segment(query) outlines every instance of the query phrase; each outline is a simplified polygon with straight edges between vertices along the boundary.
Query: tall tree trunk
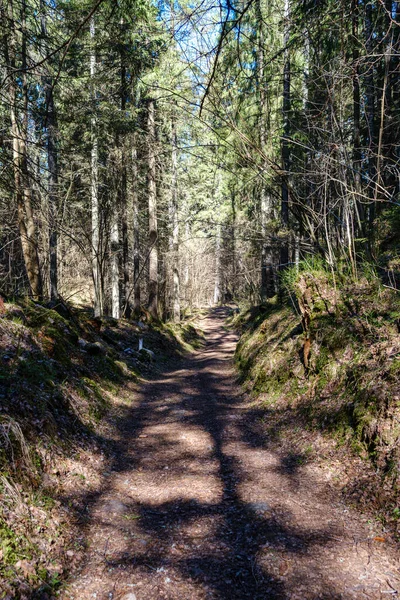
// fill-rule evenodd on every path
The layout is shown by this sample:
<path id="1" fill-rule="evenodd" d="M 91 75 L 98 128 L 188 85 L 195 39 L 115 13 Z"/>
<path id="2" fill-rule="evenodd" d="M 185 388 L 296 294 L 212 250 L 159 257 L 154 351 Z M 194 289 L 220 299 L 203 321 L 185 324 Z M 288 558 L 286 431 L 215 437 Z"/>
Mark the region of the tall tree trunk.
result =
<path id="1" fill-rule="evenodd" d="M 123 281 L 123 288 L 122 295 L 123 297 L 124 317 L 129 318 L 131 314 L 131 310 L 129 300 L 129 286 L 130 282 L 129 271 L 129 250 L 128 219 L 129 209 L 128 204 L 129 200 L 127 190 L 127 176 L 125 162 L 126 157 L 124 150 L 122 153 L 122 162 L 121 185 L 123 197 L 121 199 L 121 224 L 122 246 L 122 259 Z"/>
<path id="2" fill-rule="evenodd" d="M 280 270 L 285 269 L 289 262 L 289 241 L 288 237 L 289 215 L 289 187 L 288 183 L 290 168 L 290 150 L 289 146 L 290 124 L 291 94 L 290 51 L 289 52 L 290 29 L 290 11 L 289 0 L 285 0 L 284 9 L 284 61 L 283 84 L 283 102 L 282 106 L 283 124 L 282 151 L 282 164 L 283 172 L 281 194 L 281 221 L 285 236 L 281 243 L 280 262 Z"/>
<path id="3" fill-rule="evenodd" d="M 9 80 L 9 100 L 12 142 L 15 195 L 17 204 L 18 222 L 24 261 L 32 295 L 36 299 L 40 300 L 43 296 L 43 291 L 36 235 L 36 229 L 33 215 L 30 178 L 28 164 L 27 146 L 28 126 L 28 90 L 26 68 L 25 2 L 22 3 L 21 16 L 22 42 L 21 48 L 22 62 L 21 68 L 22 74 L 22 88 L 23 110 L 22 119 L 18 115 L 18 84 L 16 79 L 18 74 L 17 63 L 17 38 L 13 0 L 9 0 L 7 5 L 8 29 L 5 47 L 5 55 Z"/>
<path id="4" fill-rule="evenodd" d="M 232 282 L 231 286 L 232 296 L 232 301 L 234 301 L 236 297 L 237 279 L 237 274 L 238 270 L 237 265 L 237 251 L 236 247 L 237 243 L 236 238 L 237 218 L 236 203 L 236 196 L 235 189 L 231 189 L 231 199 L 232 221 Z"/>
<path id="5" fill-rule="evenodd" d="M 218 304 L 221 300 L 221 226 L 220 222 L 217 226 L 216 242 L 215 255 L 215 272 L 214 295 L 214 304 Z"/>
<path id="6" fill-rule="evenodd" d="M 179 260 L 179 229 L 178 206 L 178 184 L 177 161 L 177 141 L 176 116 L 174 111 L 171 122 L 171 136 L 172 140 L 171 155 L 172 168 L 171 203 L 172 236 L 173 284 L 172 296 L 173 304 L 173 321 L 177 323 L 180 322 L 180 283 Z"/>
<path id="7" fill-rule="evenodd" d="M 359 9 L 359 0 L 352 0 L 352 43 L 353 51 L 352 55 L 353 61 L 353 170 L 354 174 L 355 204 L 357 216 L 359 216 L 359 226 L 365 233 L 364 210 L 361 200 L 361 132 L 360 119 L 361 115 L 360 94 L 360 70 L 359 66 L 360 54 L 358 46 L 359 42 L 358 35 Z"/>
<path id="8" fill-rule="evenodd" d="M 183 277 L 184 290 L 185 306 L 189 305 L 191 308 L 191 304 L 190 300 L 191 296 L 189 293 L 189 287 L 191 272 L 190 274 L 189 254 L 190 253 L 186 252 L 184 260 Z M 187 216 L 185 220 L 185 244 L 188 244 L 190 234 L 190 230 L 189 217 Z"/>
<path id="9" fill-rule="evenodd" d="M 57 119 L 53 93 L 53 81 L 50 72 L 51 65 L 46 65 L 47 72 L 44 78 L 44 87 L 46 102 L 46 114 L 45 125 L 47 132 L 47 157 L 49 177 L 48 198 L 49 232 L 49 248 L 50 268 L 49 272 L 50 290 L 50 298 L 53 302 L 58 299 L 58 231 L 57 221 L 58 215 L 58 160 L 57 137 L 58 132 Z M 44 44 L 45 55 L 49 53 L 47 28 L 46 19 L 46 9 L 43 0 L 41 0 L 41 27 Z"/>
<path id="10" fill-rule="evenodd" d="M 156 171 L 155 146 L 156 142 L 155 127 L 155 104 L 153 99 L 148 100 L 147 128 L 148 144 L 148 174 L 147 178 L 148 186 L 149 233 L 149 256 L 148 307 L 151 317 L 157 321 L 159 317 L 158 312 L 158 255 L 157 240 L 158 236 L 157 229 L 157 203 L 156 180 Z"/>
<path id="11" fill-rule="evenodd" d="M 371 2 L 367 2 L 365 8 L 365 43 L 367 54 L 365 82 L 366 109 L 367 127 L 367 139 L 368 151 L 367 155 L 368 159 L 367 164 L 368 180 L 368 194 L 371 199 L 369 207 L 369 229 L 371 235 L 372 224 L 375 216 L 374 195 L 376 171 L 375 149 L 375 96 L 376 92 L 375 87 L 374 69 L 375 59 L 373 56 L 374 46 L 373 11 L 373 7 Z"/>
<path id="12" fill-rule="evenodd" d="M 387 50 L 389 54 L 388 61 L 388 78 L 386 90 L 386 119 L 390 120 L 391 127 L 386 126 L 383 133 L 384 143 L 385 166 L 382 170 L 384 178 L 383 184 L 389 195 L 393 198 L 398 190 L 399 182 L 392 166 L 397 162 L 396 144 L 400 138 L 399 131 L 398 106 L 396 106 L 395 87 L 395 83 L 399 78 L 399 64 L 400 60 L 399 45 L 400 27 L 392 25 L 392 17 L 399 24 L 400 10 L 400 1 L 385 0 L 386 13 L 385 20 L 386 22 L 385 27 L 387 38 Z"/>
<path id="13" fill-rule="evenodd" d="M 119 188 L 120 196 L 119 203 L 121 214 L 122 255 L 123 286 L 122 291 L 123 300 L 122 304 L 124 308 L 124 316 L 129 318 L 131 311 L 129 301 L 129 285 L 130 281 L 129 272 L 129 246 L 128 223 L 128 217 L 129 211 L 128 206 L 129 202 L 127 181 L 126 152 L 124 138 L 120 144 L 121 156 L 121 178 Z M 125 56 L 124 49 L 121 47 L 120 58 L 121 63 L 120 70 L 120 96 L 121 118 L 124 119 L 125 115 L 127 99 L 127 71 L 125 63 Z"/>
<path id="14" fill-rule="evenodd" d="M 137 155 L 136 142 L 136 138 L 132 150 L 132 191 L 133 213 L 133 280 L 134 290 L 133 311 L 135 316 L 138 317 L 140 313 L 141 292 L 140 291 L 140 236 L 139 213 L 138 175 Z"/>
<path id="15" fill-rule="evenodd" d="M 111 232 L 110 236 L 111 254 L 111 299 L 112 317 L 116 319 L 120 319 L 120 302 L 119 279 L 119 239 L 118 216 L 118 211 L 113 208 L 111 216 Z"/>
<path id="16" fill-rule="evenodd" d="M 90 180 L 91 198 L 91 213 L 92 221 L 91 225 L 92 233 L 92 272 L 94 287 L 94 313 L 95 317 L 99 317 L 103 315 L 104 308 L 102 275 L 101 252 L 100 218 L 99 209 L 98 180 L 98 149 L 97 126 L 97 98 L 95 78 L 96 70 L 95 35 L 96 32 L 94 16 L 91 17 L 90 24 L 91 52 L 90 59 L 91 97 L 92 106 L 91 129 L 91 176 Z"/>
<path id="17" fill-rule="evenodd" d="M 365 211 L 362 196 L 361 171 L 362 166 L 361 139 L 361 105 L 360 82 L 360 70 L 359 31 L 359 0 L 352 0 L 352 44 L 353 74 L 352 78 L 353 88 L 353 172 L 354 176 L 353 185 L 353 202 L 352 202 L 354 217 L 351 217 L 353 222 L 353 228 L 351 228 L 349 223 L 350 213 L 348 202 L 344 205 L 343 210 L 344 214 L 343 223 L 346 227 L 348 240 L 349 255 L 354 275 L 356 270 L 355 253 L 355 244 L 354 240 L 355 236 L 367 238 L 367 225 L 365 221 Z M 365 242 L 365 252 L 369 251 L 368 244 Z M 349 236 L 352 231 L 354 235 L 350 241 Z"/>
<path id="18" fill-rule="evenodd" d="M 383 19 L 385 34 L 381 44 L 382 51 L 384 48 L 384 54 L 383 61 L 381 62 L 379 82 L 380 98 L 377 99 L 378 108 L 377 139 L 376 176 L 374 194 L 374 199 L 375 213 L 378 213 L 381 203 L 377 203 L 379 197 L 381 200 L 388 191 L 385 187 L 386 177 L 384 177 L 386 157 L 385 137 L 386 124 L 389 112 L 391 90 L 390 79 L 391 57 L 393 45 L 394 33 L 390 26 L 390 16 L 392 8 L 392 3 L 386 0 L 384 7 L 390 14 L 385 13 Z"/>
<path id="19" fill-rule="evenodd" d="M 261 172 L 260 205 L 261 235 L 261 282 L 260 291 L 261 303 L 275 294 L 274 277 L 273 250 L 271 245 L 271 241 L 266 239 L 272 235 L 270 224 L 273 219 L 273 207 L 271 198 L 266 188 L 264 178 L 267 171 L 264 156 L 266 149 L 268 119 L 267 90 L 265 78 L 264 31 L 264 21 L 261 6 L 261 0 L 256 0 L 256 7 L 255 5 L 258 32 L 257 55 L 257 90 L 259 109 L 259 130 L 260 134 L 259 141 L 262 155 Z"/>

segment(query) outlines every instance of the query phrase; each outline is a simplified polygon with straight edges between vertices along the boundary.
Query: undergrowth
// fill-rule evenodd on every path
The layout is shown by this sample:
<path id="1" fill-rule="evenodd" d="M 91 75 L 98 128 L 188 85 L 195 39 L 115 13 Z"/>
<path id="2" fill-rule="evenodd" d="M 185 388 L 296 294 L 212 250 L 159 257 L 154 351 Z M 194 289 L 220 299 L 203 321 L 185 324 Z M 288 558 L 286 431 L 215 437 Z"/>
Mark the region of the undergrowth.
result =
<path id="1" fill-rule="evenodd" d="M 144 338 L 145 346 L 154 352 L 156 361 L 164 361 L 176 354 L 191 350 L 201 342 L 200 332 L 190 323 L 152 327 L 124 320 L 118 321 L 104 318 L 101 322 L 93 320 L 89 312 L 74 309 L 61 304 L 58 311 L 27 299 L 5 305 L 6 309 L 0 318 L 0 598 L 41 598 L 52 596 L 62 583 L 70 560 L 79 560 L 81 550 L 71 535 L 70 511 L 74 504 L 73 497 L 89 487 L 101 473 L 109 442 L 104 434 L 110 412 L 117 410 L 121 404 L 129 405 L 129 395 L 125 389 L 127 385 L 134 385 L 141 375 L 152 369 L 152 365 L 144 362 L 137 350 L 139 338 Z M 88 461 L 100 463 L 95 475 L 87 465 Z M 68 552 L 72 558 L 66 559 L 67 547 L 74 548 Z"/>
<path id="2" fill-rule="evenodd" d="M 349 285 L 348 273 L 329 271 L 320 260 L 301 264 L 299 270 L 292 269 L 285 274 L 286 302 L 283 306 L 272 304 L 247 311 L 236 318 L 236 323 L 242 334 L 237 348 L 236 359 L 240 375 L 268 417 L 267 433 L 273 436 L 299 426 L 304 431 L 317 431 L 335 439 L 339 445 L 345 445 L 364 459 L 377 476 L 370 484 L 368 496 L 385 515 L 386 520 L 396 527 L 400 525 L 395 509 L 398 505 L 400 486 L 400 297 L 399 293 L 384 287 L 372 271 L 361 276 Z"/>

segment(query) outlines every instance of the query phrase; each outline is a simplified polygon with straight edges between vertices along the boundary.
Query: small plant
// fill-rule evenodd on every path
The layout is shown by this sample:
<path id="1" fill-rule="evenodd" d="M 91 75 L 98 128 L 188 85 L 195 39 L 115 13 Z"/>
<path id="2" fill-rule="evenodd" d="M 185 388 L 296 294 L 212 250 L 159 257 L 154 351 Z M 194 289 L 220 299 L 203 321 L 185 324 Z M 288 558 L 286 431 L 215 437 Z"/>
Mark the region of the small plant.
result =
<path id="1" fill-rule="evenodd" d="M 31 471 L 35 470 L 30 451 L 20 426 L 15 420 L 7 416 L 0 417 L 0 445 L 3 450 L 3 456 L 9 459 L 14 468 L 16 457 L 21 458 L 26 468 L 30 469 Z M 3 487 L 8 483 L 3 482 Z"/>

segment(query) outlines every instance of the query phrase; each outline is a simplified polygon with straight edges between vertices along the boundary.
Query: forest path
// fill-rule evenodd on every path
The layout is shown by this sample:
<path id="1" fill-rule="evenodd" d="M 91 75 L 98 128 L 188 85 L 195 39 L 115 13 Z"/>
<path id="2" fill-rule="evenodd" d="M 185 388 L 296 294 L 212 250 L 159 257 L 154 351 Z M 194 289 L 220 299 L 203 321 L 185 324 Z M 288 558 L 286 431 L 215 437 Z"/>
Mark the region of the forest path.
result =
<path id="1" fill-rule="evenodd" d="M 397 551 L 375 537 L 371 527 L 355 511 L 344 505 L 329 484 L 327 473 L 312 464 L 298 464 L 290 454 L 268 449 L 268 442 L 255 435 L 246 398 L 235 381 L 232 359 L 237 339 L 236 334 L 224 327 L 225 310 L 216 308 L 201 323 L 207 338 L 206 346 L 168 371 L 157 374 L 136 393 L 129 417 L 117 422 L 118 436 L 113 465 L 101 490 L 88 501 L 88 518 L 84 531 L 88 544 L 87 552 L 78 572 L 72 575 L 62 598 L 109 600 L 206 599 L 232 600 L 283 599 L 294 600 L 388 598 L 400 593 L 400 573 Z"/>

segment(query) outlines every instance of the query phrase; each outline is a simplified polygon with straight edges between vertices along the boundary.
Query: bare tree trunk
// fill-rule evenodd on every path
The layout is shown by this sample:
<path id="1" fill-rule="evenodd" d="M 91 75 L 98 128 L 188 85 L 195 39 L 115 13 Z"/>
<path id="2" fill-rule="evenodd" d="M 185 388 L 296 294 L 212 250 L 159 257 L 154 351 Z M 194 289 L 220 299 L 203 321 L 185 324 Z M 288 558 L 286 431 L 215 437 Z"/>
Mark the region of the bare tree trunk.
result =
<path id="1" fill-rule="evenodd" d="M 372 55 L 374 50 L 373 27 L 373 10 L 372 3 L 367 2 L 365 8 L 365 35 L 366 37 L 365 44 L 367 52 L 367 65 L 365 93 L 366 97 L 367 136 L 368 146 L 368 186 L 369 197 L 373 199 L 376 173 L 375 148 L 375 85 L 374 70 L 375 60 Z M 370 232 L 375 215 L 374 204 L 372 200 L 369 207 L 369 226 Z"/>
<path id="2" fill-rule="evenodd" d="M 124 308 L 124 316 L 128 318 L 130 317 L 131 311 L 129 300 L 129 286 L 130 282 L 129 271 L 129 246 L 128 223 L 128 202 L 129 200 L 127 192 L 127 177 L 125 163 L 125 154 L 123 151 L 122 156 L 123 165 L 122 163 L 121 186 L 124 197 L 120 199 L 122 200 L 121 207 L 121 223 L 122 245 L 122 259 L 123 281 L 123 288 L 122 293 L 123 299 L 122 304 Z"/>
<path id="3" fill-rule="evenodd" d="M 290 37 L 290 11 L 289 0 L 285 0 L 284 9 L 284 61 L 283 84 L 283 107 L 282 105 L 283 121 L 282 154 L 282 163 L 283 171 L 281 197 L 281 222 L 284 230 L 285 238 L 281 243 L 280 262 L 280 270 L 285 269 L 289 261 L 289 242 L 288 237 L 289 215 L 289 189 L 288 182 L 290 167 L 290 154 L 289 143 L 290 125 L 289 116 L 291 105 L 291 85 L 289 41 Z"/>
<path id="4" fill-rule="evenodd" d="M 261 281 L 260 292 L 261 302 L 274 295 L 275 291 L 274 287 L 274 275 L 273 254 L 271 242 L 266 239 L 271 237 L 271 233 L 269 225 L 273 218 L 273 207 L 270 195 L 268 193 L 264 180 L 265 173 L 267 172 L 264 158 L 262 162 L 261 173 L 260 208 L 261 230 Z M 256 0 L 256 13 L 258 32 L 257 63 L 257 87 L 259 107 L 259 115 L 260 147 L 262 154 L 266 151 L 268 111 L 267 102 L 267 90 L 265 78 L 264 34 L 263 25 L 264 25 L 260 0 Z"/>
<path id="5" fill-rule="evenodd" d="M 364 206 L 361 200 L 361 136 L 360 119 L 361 115 L 360 94 L 360 72 L 359 65 L 360 55 L 358 47 L 358 32 L 359 10 L 359 0 L 352 0 L 352 34 L 353 38 L 352 42 L 353 50 L 353 142 L 353 159 L 354 185 L 356 198 L 355 202 L 356 212 L 359 217 L 359 226 L 365 234 Z"/>
<path id="6" fill-rule="evenodd" d="M 90 21 L 90 34 L 92 46 L 91 51 L 90 60 L 91 95 L 92 107 L 91 130 L 91 179 L 90 183 L 91 193 L 91 205 L 92 221 L 91 225 L 92 233 L 92 271 L 94 287 L 94 313 L 95 317 L 99 317 L 103 315 L 104 307 L 102 277 L 101 258 L 101 246 L 100 225 L 99 208 L 98 185 L 98 149 L 97 128 L 96 103 L 97 105 L 96 91 L 94 78 L 96 73 L 96 55 L 94 46 L 95 30 L 95 20 L 93 15 Z"/>
<path id="7" fill-rule="evenodd" d="M 386 18 L 387 22 L 386 30 L 390 36 L 390 52 L 388 82 L 386 96 L 386 107 L 387 117 L 394 126 L 389 127 L 385 127 L 384 135 L 386 164 L 391 165 L 397 164 L 399 153 L 400 127 L 400 123 L 397 117 L 399 113 L 400 55 L 400 26 L 393 27 L 392 19 L 398 24 L 400 21 L 400 1 L 392 0 L 386 0 L 387 8 Z M 400 180 L 394 168 L 384 168 L 384 174 L 385 180 L 383 184 L 393 198 L 399 193 Z"/>
<path id="8" fill-rule="evenodd" d="M 264 302 L 268 298 L 274 297 L 275 292 L 275 271 L 273 261 L 273 251 L 271 243 L 267 238 L 272 232 L 268 230 L 268 221 L 270 221 L 272 216 L 272 201 L 265 188 L 263 187 L 261 191 L 260 203 L 261 205 L 261 228 L 263 241 L 262 244 L 261 271 L 261 302 Z"/>
<path id="9" fill-rule="evenodd" d="M 180 283 L 179 260 L 179 230 L 178 207 L 177 150 L 177 142 L 176 119 L 175 112 L 172 117 L 171 126 L 172 147 L 171 151 L 172 167 L 171 211 L 172 227 L 172 233 L 173 285 L 173 321 L 177 323 L 180 322 Z"/>
<path id="10" fill-rule="evenodd" d="M 122 139 L 121 148 L 121 179 L 119 183 L 119 189 L 120 195 L 119 202 L 121 214 L 122 255 L 123 288 L 122 289 L 122 301 L 124 316 L 129 318 L 131 311 L 129 301 L 129 285 L 130 281 L 129 272 L 129 247 L 128 224 L 128 204 L 129 202 L 127 180 L 126 153 L 124 139 Z M 120 103 L 121 107 L 121 114 L 123 120 L 126 111 L 127 93 L 127 76 L 124 51 L 122 47 L 120 54 L 121 65 L 120 72 L 121 99 Z"/>
<path id="11" fill-rule="evenodd" d="M 120 319 L 120 304 L 119 281 L 119 239 L 118 216 L 118 211 L 113 208 L 111 216 L 111 233 L 110 237 L 111 251 L 111 293 L 112 313 L 112 317 L 116 319 Z"/>
<path id="12" fill-rule="evenodd" d="M 399 121 L 396 117 L 397 113 L 394 98 L 394 82 L 396 74 L 398 79 L 399 56 L 398 49 L 399 27 L 392 26 L 392 18 L 399 23 L 398 16 L 400 6 L 400 2 L 392 0 L 385 0 L 385 8 L 386 14 L 384 20 L 384 29 L 386 33 L 384 40 L 386 45 L 385 70 L 387 70 L 386 79 L 385 100 L 384 104 L 385 124 L 382 133 L 382 157 L 383 161 L 381 173 L 382 180 L 381 184 L 389 196 L 393 197 L 395 189 L 398 185 L 398 179 L 389 165 L 396 163 L 396 153 L 392 151 L 395 147 L 393 140 L 399 140 L 398 128 L 399 126 Z M 377 213 L 383 208 L 383 203 L 377 203 Z M 387 127 L 389 120 L 391 123 L 392 127 Z"/>
<path id="13" fill-rule="evenodd" d="M 215 254 L 215 273 L 214 296 L 214 304 L 218 304 L 221 300 L 221 224 L 218 224 L 217 227 L 216 243 Z"/>
<path id="14" fill-rule="evenodd" d="M 53 81 L 51 76 L 48 72 L 44 78 L 44 86 L 46 101 L 46 118 L 45 123 L 47 130 L 47 154 L 49 177 L 48 200 L 49 204 L 48 208 L 49 220 L 49 246 L 50 268 L 49 272 L 50 290 L 50 298 L 53 302 L 58 299 L 58 259 L 57 255 L 58 247 L 58 229 L 57 225 L 58 211 L 58 161 L 57 138 L 58 129 L 56 112 L 54 103 L 53 88 Z M 45 53 L 48 54 L 47 32 L 46 19 L 46 8 L 42 0 L 41 1 L 41 26 Z M 47 69 L 49 72 L 49 65 Z"/>
<path id="15" fill-rule="evenodd" d="M 179 231 L 178 198 L 178 182 L 177 159 L 177 137 L 176 114 L 176 104 L 175 101 L 172 107 L 171 124 L 171 166 L 172 170 L 171 187 L 171 214 L 172 236 L 170 242 L 170 248 L 172 256 L 172 317 L 174 322 L 179 323 L 181 318 L 180 293 L 180 275 L 179 252 Z M 171 18 L 171 36 L 174 37 L 175 33 L 175 9 L 174 2 L 171 0 L 170 4 Z"/>
<path id="16" fill-rule="evenodd" d="M 148 103 L 147 128 L 148 140 L 148 196 L 149 218 L 149 272 L 148 293 L 149 291 L 148 306 L 149 312 L 153 319 L 158 320 L 158 256 L 157 239 L 158 235 L 157 230 L 157 204 L 156 181 L 156 170 L 155 147 L 156 140 L 155 131 L 155 107 L 154 100 L 150 99 Z"/>
<path id="17" fill-rule="evenodd" d="M 140 237 L 139 214 L 138 174 L 137 157 L 137 150 L 135 146 L 136 138 L 133 143 L 134 145 L 132 149 L 132 193 L 133 229 L 133 282 L 134 288 L 133 292 L 134 296 L 133 303 L 133 312 L 136 317 L 138 317 L 140 313 L 141 294 L 140 291 Z"/>
<path id="18" fill-rule="evenodd" d="M 184 294 L 186 306 L 188 305 L 191 307 L 190 297 L 189 293 L 190 271 L 189 259 L 189 255 L 190 254 L 186 253 L 184 261 L 184 270 L 183 268 L 184 282 L 183 280 L 185 294 Z M 185 243 L 188 244 L 189 237 L 190 233 L 190 229 L 189 218 L 187 217 L 185 221 Z"/>
<path id="19" fill-rule="evenodd" d="M 22 76 L 23 114 L 21 119 L 18 118 L 17 99 L 17 85 L 16 77 L 18 73 L 16 63 L 17 49 L 16 28 L 15 24 L 13 0 L 8 1 L 8 23 L 9 27 L 5 49 L 5 54 L 9 79 L 9 98 L 13 156 L 15 195 L 17 204 L 18 222 L 24 261 L 32 295 L 36 299 L 41 299 L 43 295 L 42 281 L 37 247 L 36 230 L 33 214 L 27 151 L 28 119 L 28 90 L 26 74 L 26 47 L 25 24 L 25 2 L 22 3 L 22 45 L 21 49 L 22 59 Z"/>
<path id="20" fill-rule="evenodd" d="M 232 283 L 231 287 L 232 295 L 232 301 L 234 301 L 236 297 L 238 265 L 237 264 L 237 250 L 236 229 L 237 225 L 236 202 L 236 198 L 235 189 L 231 189 L 231 199 L 232 221 Z"/>

